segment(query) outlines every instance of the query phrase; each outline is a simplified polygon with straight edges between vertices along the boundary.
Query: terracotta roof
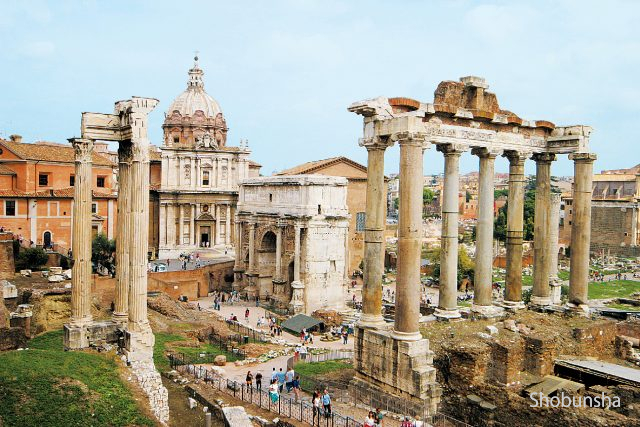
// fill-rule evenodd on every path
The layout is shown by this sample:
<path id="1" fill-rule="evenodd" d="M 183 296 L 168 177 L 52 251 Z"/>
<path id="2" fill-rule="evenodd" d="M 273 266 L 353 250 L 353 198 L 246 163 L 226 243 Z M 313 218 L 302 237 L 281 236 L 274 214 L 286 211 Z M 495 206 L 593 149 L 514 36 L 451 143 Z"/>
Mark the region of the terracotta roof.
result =
<path id="1" fill-rule="evenodd" d="M 0 197 L 22 197 L 45 198 L 74 198 L 74 187 L 67 187 L 69 188 L 40 190 L 35 192 L 31 191 L 0 189 Z M 111 193 L 92 190 L 92 197 L 97 198 L 116 198 L 117 196 Z"/>
<path id="2" fill-rule="evenodd" d="M 249 166 L 252 167 L 256 168 L 257 167 L 262 167 L 262 165 L 252 160 L 248 160 Z"/>
<path id="3" fill-rule="evenodd" d="M 364 166 L 343 156 L 335 157 L 322 160 L 307 162 L 289 169 L 284 170 L 275 174 L 276 175 L 288 175 L 309 174 L 328 166 L 339 163 L 346 163 L 366 173 L 368 169 Z"/>
<path id="4" fill-rule="evenodd" d="M 149 151 L 149 155 L 150 161 L 161 161 L 161 153 L 157 147 L 155 146 L 150 146 Z"/>
<path id="5" fill-rule="evenodd" d="M 11 169 L 5 165 L 4 165 L 0 163 L 0 175 L 16 175 L 16 172 Z"/>
<path id="6" fill-rule="evenodd" d="M 17 156 L 26 160 L 32 160 L 56 162 L 69 163 L 74 163 L 75 155 L 73 147 L 69 144 L 45 143 L 41 142 L 35 143 L 24 143 L 4 140 L 0 140 L 0 145 L 3 145 Z M 114 164 L 108 159 L 99 154 L 93 153 L 93 164 L 101 166 L 114 166 Z"/>

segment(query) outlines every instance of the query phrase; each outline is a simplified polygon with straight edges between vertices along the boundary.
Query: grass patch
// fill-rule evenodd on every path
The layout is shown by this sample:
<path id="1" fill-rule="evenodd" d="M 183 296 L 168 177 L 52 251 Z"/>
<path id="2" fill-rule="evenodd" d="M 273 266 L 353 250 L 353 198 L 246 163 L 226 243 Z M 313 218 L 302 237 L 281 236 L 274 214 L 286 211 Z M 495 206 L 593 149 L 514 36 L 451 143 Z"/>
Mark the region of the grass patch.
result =
<path id="1" fill-rule="evenodd" d="M 522 278 L 522 285 L 525 286 L 533 286 L 533 275 L 523 275 Z"/>
<path id="2" fill-rule="evenodd" d="M 457 305 L 461 307 L 471 307 L 472 303 L 471 300 L 468 300 L 464 301 L 458 301 L 458 303 Z"/>
<path id="3" fill-rule="evenodd" d="M 626 297 L 636 292 L 640 292 L 640 282 L 629 280 L 615 280 L 607 282 L 590 282 L 589 285 L 588 295 L 589 299 L 603 299 L 621 297 Z"/>
<path id="4" fill-rule="evenodd" d="M 294 368 L 295 372 L 301 376 L 316 377 L 324 375 L 331 372 L 334 372 L 345 369 L 352 369 L 353 365 L 349 361 L 343 360 L 329 360 L 329 361 L 310 363 L 297 363 Z"/>
<path id="5" fill-rule="evenodd" d="M 569 280 L 569 277 L 570 275 L 568 271 L 558 271 L 558 277 L 559 279 L 564 281 Z"/>
<path id="6" fill-rule="evenodd" d="M 108 355 L 85 352 L 64 352 L 62 343 L 63 331 L 54 331 L 31 340 L 29 350 L 0 353 L 0 415 L 6 425 L 33 426 L 139 426 L 144 425 L 153 426 L 154 422 L 145 416 L 138 407 L 131 392 L 121 380 L 118 373 L 118 366 L 113 358 Z"/>
<path id="7" fill-rule="evenodd" d="M 156 367 L 160 372 L 167 371 L 170 369 L 169 359 L 165 355 L 165 351 L 172 350 L 177 353 L 184 353 L 190 361 L 199 357 L 200 353 L 205 353 L 213 356 L 208 356 L 208 358 L 221 354 L 226 356 L 227 360 L 231 362 L 238 360 L 237 356 L 231 353 L 224 351 L 217 347 L 208 343 L 201 343 L 197 347 L 189 346 L 180 346 L 178 342 L 186 341 L 185 337 L 181 335 L 162 332 L 154 333 L 155 337 L 154 356 L 154 363 Z M 175 342 L 177 345 L 170 345 Z"/>

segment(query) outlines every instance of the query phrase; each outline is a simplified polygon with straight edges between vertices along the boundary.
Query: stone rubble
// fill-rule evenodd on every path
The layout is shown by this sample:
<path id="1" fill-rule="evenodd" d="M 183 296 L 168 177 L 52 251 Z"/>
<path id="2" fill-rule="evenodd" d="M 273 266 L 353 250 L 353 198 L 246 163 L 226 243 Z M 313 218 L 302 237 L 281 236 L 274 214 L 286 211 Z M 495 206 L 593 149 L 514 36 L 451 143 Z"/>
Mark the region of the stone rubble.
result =
<path id="1" fill-rule="evenodd" d="M 163 425 L 167 425 L 169 418 L 168 391 L 162 383 L 161 377 L 158 371 L 156 370 L 152 360 L 147 361 L 135 361 L 131 362 L 131 370 L 138 384 L 149 397 L 149 402 L 152 413 L 159 421 Z"/>

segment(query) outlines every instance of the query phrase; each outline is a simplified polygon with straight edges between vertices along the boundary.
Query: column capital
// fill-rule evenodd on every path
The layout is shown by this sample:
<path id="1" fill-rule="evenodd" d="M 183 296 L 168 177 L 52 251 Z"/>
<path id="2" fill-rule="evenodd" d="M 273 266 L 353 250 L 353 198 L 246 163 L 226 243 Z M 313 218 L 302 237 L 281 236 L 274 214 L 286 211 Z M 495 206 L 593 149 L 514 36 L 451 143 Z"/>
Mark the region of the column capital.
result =
<path id="1" fill-rule="evenodd" d="M 469 147 L 465 145 L 461 144 L 438 144 L 436 147 L 437 151 L 442 152 L 446 156 L 459 156 L 464 152 L 468 151 Z"/>
<path id="2" fill-rule="evenodd" d="M 393 145 L 393 141 L 391 141 L 389 137 L 374 136 L 369 138 L 359 138 L 359 146 L 365 147 L 368 151 L 375 150 L 379 150 L 383 151 L 387 148 Z"/>
<path id="3" fill-rule="evenodd" d="M 597 159 L 597 155 L 594 153 L 570 153 L 568 157 L 570 161 L 571 159 L 575 162 L 583 162 L 587 163 L 595 161 Z"/>
<path id="4" fill-rule="evenodd" d="M 72 144 L 75 152 L 75 161 L 83 163 L 91 163 L 94 145 L 94 141 L 90 139 L 76 138 L 71 138 L 67 140 Z"/>
<path id="5" fill-rule="evenodd" d="M 532 155 L 532 159 L 537 163 L 550 163 L 556 160 L 556 155 L 552 153 L 546 153 L 542 152 L 544 153 L 535 153 Z"/>
<path id="6" fill-rule="evenodd" d="M 474 147 L 471 151 L 472 154 L 477 156 L 481 158 L 489 158 L 494 159 L 499 155 L 503 154 L 503 150 L 499 149 L 483 147 Z"/>
<path id="7" fill-rule="evenodd" d="M 140 141 L 132 141 L 131 146 L 131 161 L 138 162 L 147 163 L 150 161 L 149 154 L 149 145 Z"/>
<path id="8" fill-rule="evenodd" d="M 395 133 L 390 136 L 390 141 L 397 142 L 401 145 L 407 145 L 420 146 L 424 148 L 428 148 L 431 144 L 425 141 L 426 139 L 426 132 L 413 132 L 405 131 Z"/>
<path id="9" fill-rule="evenodd" d="M 528 159 L 531 158 L 532 154 L 531 152 L 518 151 L 514 150 L 505 150 L 502 154 L 502 156 L 508 159 L 511 164 L 522 162 L 524 162 Z"/>

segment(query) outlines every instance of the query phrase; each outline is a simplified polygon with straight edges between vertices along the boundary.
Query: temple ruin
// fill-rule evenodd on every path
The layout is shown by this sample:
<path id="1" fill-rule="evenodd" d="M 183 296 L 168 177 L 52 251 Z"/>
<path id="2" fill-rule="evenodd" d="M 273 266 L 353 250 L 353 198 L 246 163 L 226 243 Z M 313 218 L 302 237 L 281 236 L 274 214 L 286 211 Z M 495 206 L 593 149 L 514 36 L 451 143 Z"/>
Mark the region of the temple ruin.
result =
<path id="1" fill-rule="evenodd" d="M 370 392 L 386 392 L 423 406 L 425 413 L 436 413 L 440 395 L 428 340 L 423 339 L 419 329 L 420 307 L 420 265 L 422 241 L 422 183 L 424 150 L 433 146 L 443 154 L 445 171 L 442 206 L 441 270 L 438 307 L 435 313 L 436 319 L 447 320 L 461 317 L 457 302 L 459 158 L 465 152 L 470 151 L 479 159 L 479 187 L 475 287 L 471 316 L 482 318 L 499 317 L 504 311 L 522 309 L 522 265 L 524 178 L 524 162 L 531 157 L 536 163 L 536 177 L 534 263 L 534 281 L 531 307 L 543 311 L 554 304 L 552 288 L 557 261 L 557 237 L 552 230 L 551 166 L 557 155 L 566 154 L 574 161 L 573 215 L 568 312 L 583 315 L 588 313 L 587 298 L 592 168 L 596 156 L 589 152 L 590 127 L 581 125 L 560 127 L 543 120 L 525 120 L 509 111 L 500 109 L 496 95 L 487 91 L 488 86 L 482 77 L 462 77 L 459 82 L 445 81 L 438 85 L 433 103 L 425 103 L 408 98 L 377 98 L 354 103 L 348 109 L 364 118 L 364 134 L 359 144 L 368 150 L 363 301 L 363 314 L 356 331 L 356 376 L 353 386 Z M 392 328 L 386 325 L 381 314 L 385 216 L 383 192 L 385 150 L 397 142 L 400 147 L 400 204 L 395 319 Z M 492 298 L 492 257 L 494 184 L 494 165 L 496 157 L 501 155 L 509 159 L 509 202 L 508 206 L 506 295 L 503 306 L 494 305 Z"/>
<path id="2" fill-rule="evenodd" d="M 81 138 L 69 139 L 75 150 L 75 177 L 73 219 L 73 248 L 74 260 L 72 280 L 71 320 L 64 327 L 64 347 L 69 350 L 78 350 L 106 342 L 120 342 L 119 337 L 123 337 L 122 351 L 140 386 L 149 397 L 152 412 L 161 423 L 165 424 L 169 419 L 168 396 L 153 362 L 154 336 L 147 317 L 147 269 L 149 201 L 149 160 L 148 115 L 160 101 L 152 98 L 133 97 L 128 100 L 116 102 L 114 114 L 82 113 Z M 118 199 L 117 246 L 116 252 L 117 272 L 113 320 L 96 322 L 91 315 L 91 201 L 91 164 L 95 140 L 119 142 L 118 156 L 120 172 Z"/>

